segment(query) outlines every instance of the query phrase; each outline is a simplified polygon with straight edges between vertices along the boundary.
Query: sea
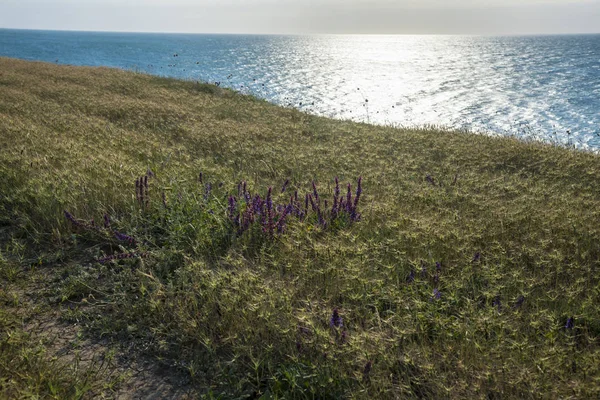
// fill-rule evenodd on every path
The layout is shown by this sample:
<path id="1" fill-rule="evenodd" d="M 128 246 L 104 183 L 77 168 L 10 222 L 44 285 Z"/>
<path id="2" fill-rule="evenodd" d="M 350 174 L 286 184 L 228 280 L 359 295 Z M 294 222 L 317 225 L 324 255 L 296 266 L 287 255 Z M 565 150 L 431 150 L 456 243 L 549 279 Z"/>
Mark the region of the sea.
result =
<path id="1" fill-rule="evenodd" d="M 276 104 L 327 117 L 400 127 L 432 127 L 463 130 L 494 135 L 508 135 L 530 140 L 541 140 L 591 151 L 600 151 L 600 35 L 493 36 L 311 35 L 303 36 L 137 33 L 50 31 L 0 29 L 0 56 L 72 65 L 105 66 L 162 76 L 213 83 L 265 99 Z"/>

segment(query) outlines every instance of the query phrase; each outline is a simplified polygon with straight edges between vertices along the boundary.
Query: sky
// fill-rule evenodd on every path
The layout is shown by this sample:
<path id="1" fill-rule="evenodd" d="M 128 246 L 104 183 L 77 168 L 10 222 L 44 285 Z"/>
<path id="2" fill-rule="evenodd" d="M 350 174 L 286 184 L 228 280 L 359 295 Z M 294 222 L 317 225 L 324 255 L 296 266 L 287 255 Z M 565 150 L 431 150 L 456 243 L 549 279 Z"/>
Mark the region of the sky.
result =
<path id="1" fill-rule="evenodd" d="M 600 33 L 600 0 L 0 0 L 0 28 L 71 30 L 106 31 L 217 33 L 317 34 L 508 34 L 595 33 Z"/>

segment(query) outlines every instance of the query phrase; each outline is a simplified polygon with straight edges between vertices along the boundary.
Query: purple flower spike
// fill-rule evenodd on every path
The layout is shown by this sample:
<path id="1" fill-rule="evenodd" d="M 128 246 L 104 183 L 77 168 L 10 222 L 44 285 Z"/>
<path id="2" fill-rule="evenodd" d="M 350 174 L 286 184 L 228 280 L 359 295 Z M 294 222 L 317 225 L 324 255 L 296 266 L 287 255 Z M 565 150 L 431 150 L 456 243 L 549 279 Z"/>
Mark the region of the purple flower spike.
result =
<path id="1" fill-rule="evenodd" d="M 340 193 L 338 177 L 336 177 L 335 180 L 334 198 L 332 207 L 331 212 L 332 219 L 334 219 L 337 217 L 340 201 L 339 197 Z"/>
<path id="2" fill-rule="evenodd" d="M 499 295 L 495 297 L 492 303 L 492 306 L 496 306 L 498 310 L 498 312 L 501 312 L 502 310 L 502 305 L 501 300 Z"/>
<path id="3" fill-rule="evenodd" d="M 347 186 L 347 193 L 345 207 L 346 205 L 346 211 L 349 215 L 352 211 L 352 199 L 351 186 L 349 183 Z"/>
<path id="4" fill-rule="evenodd" d="M 268 210 L 271 210 L 272 208 L 272 188 L 270 187 L 269 186 L 266 201 L 266 205 Z"/>
<path id="5" fill-rule="evenodd" d="M 281 193 L 285 192 L 285 189 L 286 191 L 288 184 L 289 186 L 289 179 L 287 179 L 284 183 L 281 190 Z"/>
<path id="6" fill-rule="evenodd" d="M 437 300 L 441 299 L 441 295 L 442 295 L 440 291 L 436 288 L 435 288 L 433 292 L 433 298 Z"/>
<path id="7" fill-rule="evenodd" d="M 82 224 L 78 221 L 75 218 L 72 214 L 65 210 L 64 211 L 65 218 L 69 220 L 73 225 L 78 226 L 82 226 Z"/>
<path id="8" fill-rule="evenodd" d="M 115 236 L 118 240 L 127 242 L 132 245 L 134 245 L 136 244 L 136 240 L 132 237 L 128 235 L 121 233 L 117 231 L 113 231 Z"/>
<path id="9" fill-rule="evenodd" d="M 316 186 L 315 182 L 314 181 L 312 182 L 313 192 L 314 198 L 317 203 L 319 202 L 319 197 Z"/>
<path id="10" fill-rule="evenodd" d="M 440 262 L 436 262 L 436 270 L 438 273 L 441 272 L 441 267 L 442 267 Z"/>
<path id="11" fill-rule="evenodd" d="M 363 379 L 365 380 L 369 380 L 369 375 L 372 369 L 372 365 L 373 363 L 370 359 L 365 365 L 364 369 L 363 370 Z"/>
<path id="12" fill-rule="evenodd" d="M 414 282 L 415 278 L 415 271 L 413 270 L 412 269 L 409 275 L 406 280 L 409 284 L 413 282 Z"/>
<path id="13" fill-rule="evenodd" d="M 339 312 L 337 308 L 334 308 L 332 315 L 330 319 L 330 326 L 335 328 L 339 328 L 343 326 L 343 320 L 341 316 L 340 317 Z"/>
<path id="14" fill-rule="evenodd" d="M 272 196 L 272 188 L 270 187 L 269 186 L 266 201 L 266 215 L 267 219 L 266 224 L 267 224 L 266 228 L 269 235 L 271 238 L 273 235 L 274 228 L 273 221 L 273 209 L 271 194 Z"/>
<path id="15" fill-rule="evenodd" d="M 110 227 L 110 219 L 108 215 L 109 214 L 104 214 L 104 227 L 107 229 L 111 228 Z"/>
<path id="16" fill-rule="evenodd" d="M 566 323 L 565 328 L 566 329 L 573 329 L 574 325 L 574 321 L 573 317 L 569 317 Z"/>
<path id="17" fill-rule="evenodd" d="M 480 261 L 481 257 L 481 256 L 480 252 L 476 252 L 474 256 L 472 262 L 475 263 Z"/>
<path id="18" fill-rule="evenodd" d="M 136 190 L 136 197 L 137 201 L 141 203 L 142 201 L 142 199 L 140 197 L 141 194 L 140 189 L 140 180 L 138 179 L 137 178 L 135 182 Z M 143 197 L 143 194 L 142 195 Z"/>
<path id="19" fill-rule="evenodd" d="M 237 199 L 233 196 L 229 196 L 228 202 L 229 206 L 229 217 L 232 222 L 235 222 L 237 213 L 236 212 L 236 207 Z"/>
<path id="20" fill-rule="evenodd" d="M 517 299 L 514 305 L 514 307 L 515 309 L 520 308 L 523 304 L 525 299 L 523 295 L 520 295 Z"/>
<path id="21" fill-rule="evenodd" d="M 312 195 L 310 194 L 308 194 L 308 200 L 310 201 L 311 207 L 313 211 L 317 211 L 317 207 L 314 200 Z"/>
<path id="22" fill-rule="evenodd" d="M 292 206 L 288 205 L 289 206 L 285 207 L 283 211 L 281 216 L 277 222 L 277 226 L 276 227 L 279 234 L 283 233 L 285 229 L 286 219 L 288 215 L 292 210 Z"/>
<path id="23" fill-rule="evenodd" d="M 355 212 L 361 195 L 362 193 L 362 177 L 359 177 L 357 184 L 356 196 L 354 202 L 353 211 Z"/>

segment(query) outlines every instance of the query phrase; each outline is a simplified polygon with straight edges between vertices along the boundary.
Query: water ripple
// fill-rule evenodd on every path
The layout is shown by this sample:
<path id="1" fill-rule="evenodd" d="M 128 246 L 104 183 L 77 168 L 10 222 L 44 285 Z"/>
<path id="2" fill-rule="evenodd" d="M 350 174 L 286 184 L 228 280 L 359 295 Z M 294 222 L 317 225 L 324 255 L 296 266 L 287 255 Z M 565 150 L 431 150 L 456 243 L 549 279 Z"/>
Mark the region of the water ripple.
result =
<path id="1" fill-rule="evenodd" d="M 503 37 L 435 36 L 370 36 L 351 35 L 309 36 L 205 35 L 92 33 L 0 30 L 0 55 L 80 65 L 104 65 L 187 79 L 217 82 L 243 92 L 253 94 L 285 106 L 292 106 L 315 114 L 358 121 L 405 126 L 435 125 L 476 131 L 532 137 L 572 144 L 579 148 L 600 149 L 600 35 Z"/>

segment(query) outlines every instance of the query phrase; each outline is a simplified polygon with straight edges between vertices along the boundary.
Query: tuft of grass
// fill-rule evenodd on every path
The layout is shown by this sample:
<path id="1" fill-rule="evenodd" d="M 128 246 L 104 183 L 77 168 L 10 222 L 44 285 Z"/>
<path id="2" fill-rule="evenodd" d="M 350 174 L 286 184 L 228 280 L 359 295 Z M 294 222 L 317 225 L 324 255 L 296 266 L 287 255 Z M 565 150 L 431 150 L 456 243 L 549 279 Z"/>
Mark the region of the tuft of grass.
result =
<path id="1" fill-rule="evenodd" d="M 326 119 L 283 108 L 217 87 L 108 69 L 61 66 L 0 58 L 0 233 L 2 282 L 17 281 L 26 286 L 35 269 L 47 271 L 49 296 L 35 301 L 52 305 L 76 304 L 78 308 L 61 314 L 84 325 L 88 335 L 109 338 L 158 359 L 187 376 L 205 397 L 340 398 L 533 398 L 597 398 L 600 394 L 599 340 L 600 168 L 597 155 L 539 143 L 428 129 L 399 129 Z M 291 192 L 311 192 L 313 181 L 324 201 L 336 192 L 336 175 L 342 183 L 362 177 L 359 221 L 349 216 L 325 229 L 318 218 L 288 218 L 283 235 L 265 235 L 264 224 L 254 223 L 241 233 L 235 221 L 246 209 L 237 185 L 243 181 L 264 201 L 271 186 L 274 206 L 289 204 Z M 35 374 L 35 367 L 26 363 L 18 372 L 4 372 L 14 381 L 23 370 Z M 73 384 L 60 380 L 55 386 L 69 394 Z M 34 381 L 21 380 L 20 389 L 41 387 Z M 34 351 L 23 340 L 18 351 Z M 334 308 L 343 323 L 332 323 Z M 0 356 L 5 365 L 12 352 Z M 283 215 L 273 213 L 273 225 Z M 67 209 L 76 224 L 63 215 Z"/>

